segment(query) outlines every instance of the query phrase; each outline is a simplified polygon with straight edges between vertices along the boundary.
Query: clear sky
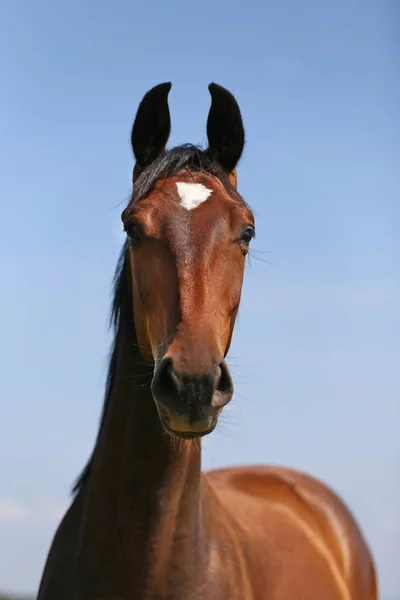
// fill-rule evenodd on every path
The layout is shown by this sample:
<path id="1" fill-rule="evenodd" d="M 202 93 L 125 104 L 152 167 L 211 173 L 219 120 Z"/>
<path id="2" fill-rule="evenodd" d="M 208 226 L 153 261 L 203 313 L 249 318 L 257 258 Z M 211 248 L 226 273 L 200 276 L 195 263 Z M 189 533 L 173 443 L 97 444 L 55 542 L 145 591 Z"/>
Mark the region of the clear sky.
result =
<path id="1" fill-rule="evenodd" d="M 100 411 L 109 345 L 107 326 L 111 280 L 122 239 L 119 217 L 130 190 L 132 160 L 128 136 L 139 100 L 150 87 L 165 80 L 174 82 L 170 98 L 173 133 L 170 144 L 189 142 L 205 144 L 205 126 L 210 101 L 207 86 L 212 80 L 232 90 L 241 105 L 248 143 L 239 170 L 240 191 L 257 213 L 256 257 L 251 258 L 246 276 L 242 305 L 230 358 L 237 392 L 220 429 L 204 442 L 204 467 L 268 461 L 302 468 L 332 484 L 356 514 L 377 560 L 383 597 L 400 597 L 400 460 L 399 367 L 400 301 L 399 182 L 399 70 L 400 6 L 398 0 L 270 1 L 203 0 L 199 2 L 105 0 L 2 0 L 0 12 L 0 197 L 1 354 L 0 487 L 0 588 L 35 591 L 54 530 L 68 502 L 70 487 L 92 448 Z"/>

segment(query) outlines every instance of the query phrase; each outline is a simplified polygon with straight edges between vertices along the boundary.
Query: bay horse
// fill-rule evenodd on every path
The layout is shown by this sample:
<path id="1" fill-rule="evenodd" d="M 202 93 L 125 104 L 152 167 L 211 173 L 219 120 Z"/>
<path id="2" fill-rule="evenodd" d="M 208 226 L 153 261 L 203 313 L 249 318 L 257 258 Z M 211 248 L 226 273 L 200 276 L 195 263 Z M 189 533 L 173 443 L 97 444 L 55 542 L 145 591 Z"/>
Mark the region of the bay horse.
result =
<path id="1" fill-rule="evenodd" d="M 246 256 L 255 233 L 254 215 L 237 190 L 237 164 L 243 151 L 245 136 L 240 109 L 234 96 L 220 85 L 210 84 L 211 103 L 207 123 L 208 149 L 185 145 L 166 150 L 171 127 L 168 99 L 171 83 L 163 83 L 149 90 L 139 105 L 130 138 L 135 159 L 131 200 L 121 215 L 127 238 L 117 266 L 112 316 L 115 333 L 108 374 L 103 412 L 93 454 L 74 487 L 74 498 L 55 534 L 42 577 L 37 600 L 377 600 L 377 587 L 373 559 L 357 523 L 342 501 L 324 483 L 296 470 L 270 466 L 253 466 L 201 472 L 201 437 L 213 432 L 221 412 L 233 396 L 233 383 L 225 358 L 229 349 L 241 295 Z"/>

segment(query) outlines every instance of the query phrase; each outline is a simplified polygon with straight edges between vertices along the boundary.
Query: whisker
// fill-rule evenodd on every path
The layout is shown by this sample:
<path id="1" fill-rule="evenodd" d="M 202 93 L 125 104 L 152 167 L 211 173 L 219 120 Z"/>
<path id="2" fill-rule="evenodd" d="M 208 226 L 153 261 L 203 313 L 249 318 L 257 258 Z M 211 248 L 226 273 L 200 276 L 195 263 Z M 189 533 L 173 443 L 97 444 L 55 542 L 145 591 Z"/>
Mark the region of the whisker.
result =
<path id="1" fill-rule="evenodd" d="M 270 254 L 274 252 L 270 251 L 262 251 L 250 248 L 249 253 L 249 259 L 251 258 L 250 257 L 255 259 L 261 262 L 271 265 L 273 264 L 271 261 L 266 259 L 261 256 L 263 254 Z"/>
<path id="2" fill-rule="evenodd" d="M 217 434 L 223 437 L 227 437 L 232 439 L 237 437 L 224 423 L 220 423 L 216 429 L 217 430 L 215 430 Z"/>

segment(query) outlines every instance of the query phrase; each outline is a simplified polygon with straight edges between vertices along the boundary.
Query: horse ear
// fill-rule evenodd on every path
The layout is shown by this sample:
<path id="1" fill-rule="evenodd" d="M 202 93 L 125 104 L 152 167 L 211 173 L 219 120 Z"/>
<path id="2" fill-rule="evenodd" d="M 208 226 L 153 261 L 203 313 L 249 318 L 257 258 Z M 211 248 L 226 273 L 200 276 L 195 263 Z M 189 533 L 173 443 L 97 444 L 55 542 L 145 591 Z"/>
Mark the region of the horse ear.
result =
<path id="1" fill-rule="evenodd" d="M 209 147 L 207 152 L 229 173 L 233 172 L 242 154 L 245 140 L 245 136 L 240 109 L 236 100 L 230 92 L 221 86 L 211 82 L 208 88 L 210 92 L 212 100 L 207 122 L 207 132 Z"/>
<path id="2" fill-rule="evenodd" d="M 136 159 L 136 169 L 141 170 L 153 162 L 161 153 L 165 149 L 170 133 L 171 126 L 168 102 L 168 97 L 172 84 L 170 82 L 159 84 L 146 93 L 138 108 L 131 134 L 131 140 L 133 152 Z"/>

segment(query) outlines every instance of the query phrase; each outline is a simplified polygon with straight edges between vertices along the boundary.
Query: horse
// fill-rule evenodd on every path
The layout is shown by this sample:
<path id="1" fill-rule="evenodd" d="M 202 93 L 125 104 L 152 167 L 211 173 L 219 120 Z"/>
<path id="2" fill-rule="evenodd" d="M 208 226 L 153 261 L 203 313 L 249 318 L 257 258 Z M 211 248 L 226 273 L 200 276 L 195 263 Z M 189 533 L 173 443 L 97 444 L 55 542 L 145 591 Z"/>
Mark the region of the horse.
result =
<path id="1" fill-rule="evenodd" d="M 277 466 L 232 467 L 204 472 L 201 468 L 201 438 L 214 431 L 220 414 L 233 396 L 233 384 L 226 360 L 239 307 L 247 254 L 256 229 L 253 212 L 238 191 L 237 166 L 246 141 L 241 111 L 235 97 L 219 84 L 209 84 L 211 100 L 207 122 L 208 148 L 187 144 L 167 149 L 171 126 L 168 98 L 172 83 L 163 83 L 146 92 L 138 107 L 130 135 L 134 158 L 132 194 L 121 218 L 126 236 L 115 274 L 111 322 L 114 330 L 103 410 L 92 456 L 75 484 L 72 502 L 55 533 L 42 576 L 37 600 L 377 600 L 377 579 L 373 558 L 357 522 L 342 500 L 326 484 L 303 472 Z"/>

